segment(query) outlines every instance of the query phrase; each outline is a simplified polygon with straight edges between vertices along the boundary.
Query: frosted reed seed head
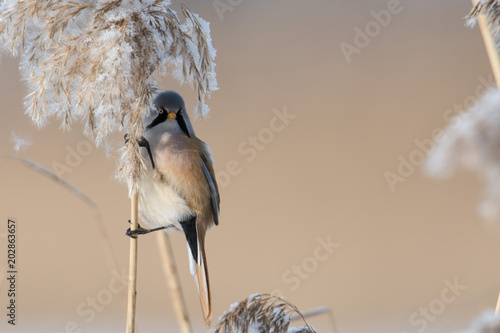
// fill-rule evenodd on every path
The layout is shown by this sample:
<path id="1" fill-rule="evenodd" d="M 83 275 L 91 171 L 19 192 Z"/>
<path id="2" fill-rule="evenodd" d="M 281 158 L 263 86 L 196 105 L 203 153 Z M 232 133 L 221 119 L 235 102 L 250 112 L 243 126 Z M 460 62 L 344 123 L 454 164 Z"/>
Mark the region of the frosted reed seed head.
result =
<path id="1" fill-rule="evenodd" d="M 279 297 L 267 294 L 256 294 L 249 297 L 242 302 L 231 305 L 230 310 L 220 317 L 219 322 L 212 330 L 213 333 L 241 333 L 264 332 L 276 332 L 315 333 L 316 331 L 310 326 L 301 313 L 294 305 Z M 297 313 L 303 320 L 305 327 L 296 328 L 294 327 L 289 327 L 290 323 L 290 316 Z"/>
<path id="2" fill-rule="evenodd" d="M 498 44 L 500 40 L 500 5 L 498 0 L 478 0 L 475 6 L 471 9 L 470 13 L 466 17 L 467 21 L 467 25 L 472 26 L 476 25 L 477 17 L 484 14 L 488 22 L 489 28 L 492 33 L 495 40 L 496 47 L 498 48 Z"/>
<path id="3" fill-rule="evenodd" d="M 131 189 L 136 189 L 138 179 L 144 171 L 144 164 L 138 151 L 136 139 L 142 132 L 142 118 L 149 110 L 152 99 L 160 89 L 152 74 L 157 70 L 164 75 L 170 68 L 182 83 L 186 82 L 196 89 L 198 96 L 198 104 L 194 112 L 201 117 L 209 111 L 205 101 L 217 87 L 214 61 L 216 53 L 212 45 L 208 23 L 181 5 L 185 21 L 181 23 L 175 11 L 170 8 L 170 1 L 154 0 L 90 0 L 56 1 L 5 0 L 0 3 L 0 45 L 14 55 L 20 55 L 20 69 L 27 82 L 30 92 L 25 101 L 26 112 L 38 126 L 44 126 L 50 118 L 60 119 L 62 128 L 68 128 L 74 120 L 83 120 L 86 134 L 94 138 L 97 145 L 106 143 L 108 134 L 124 129 L 130 136 L 130 144 L 121 150 L 121 165 L 118 171 L 119 178 L 127 182 Z"/>
<path id="4" fill-rule="evenodd" d="M 461 331 L 458 333 L 500 333 L 500 316 L 496 315 L 493 309 L 489 309 L 483 313 L 475 319 L 467 330 Z"/>
<path id="5" fill-rule="evenodd" d="M 466 17 L 469 24 L 475 24 L 477 16 L 485 14 L 490 22 L 492 22 L 499 19 L 500 9 L 500 5 L 498 0 L 478 0 L 469 13 Z"/>
<path id="6" fill-rule="evenodd" d="M 450 177 L 458 167 L 464 167 L 476 171 L 487 183 L 485 199 L 479 207 L 480 213 L 485 218 L 496 218 L 500 216 L 500 211 L 496 208 L 500 206 L 500 91 L 496 89 L 491 89 L 473 106 L 468 110 L 458 114 L 444 130 L 431 150 L 423 169 L 428 175 L 438 177 Z"/>

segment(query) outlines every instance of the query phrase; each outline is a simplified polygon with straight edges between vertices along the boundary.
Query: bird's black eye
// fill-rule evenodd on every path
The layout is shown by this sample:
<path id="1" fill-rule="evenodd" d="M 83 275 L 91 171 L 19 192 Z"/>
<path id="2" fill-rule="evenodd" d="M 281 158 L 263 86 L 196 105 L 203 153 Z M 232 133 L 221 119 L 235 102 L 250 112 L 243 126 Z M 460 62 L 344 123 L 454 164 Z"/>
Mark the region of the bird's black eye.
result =
<path id="1" fill-rule="evenodd" d="M 163 122 L 167 119 L 167 112 L 162 108 L 161 107 L 158 111 L 158 115 L 146 128 L 146 129 L 150 129 L 159 124 Z"/>

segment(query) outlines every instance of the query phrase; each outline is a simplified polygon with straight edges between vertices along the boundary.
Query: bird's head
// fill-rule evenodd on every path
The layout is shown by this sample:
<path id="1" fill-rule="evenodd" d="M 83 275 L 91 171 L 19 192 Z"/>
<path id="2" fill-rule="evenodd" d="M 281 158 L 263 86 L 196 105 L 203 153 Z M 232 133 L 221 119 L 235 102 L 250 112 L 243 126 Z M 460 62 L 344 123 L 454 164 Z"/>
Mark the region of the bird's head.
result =
<path id="1" fill-rule="evenodd" d="M 189 117 L 185 109 L 185 104 L 181 95 L 176 92 L 171 90 L 167 90 L 157 95 L 153 102 L 154 106 L 156 110 L 152 111 L 149 115 L 144 118 L 145 130 L 147 131 L 152 130 L 157 128 L 161 128 L 166 131 L 170 129 L 179 129 L 189 137 L 195 134 L 194 133 Z"/>

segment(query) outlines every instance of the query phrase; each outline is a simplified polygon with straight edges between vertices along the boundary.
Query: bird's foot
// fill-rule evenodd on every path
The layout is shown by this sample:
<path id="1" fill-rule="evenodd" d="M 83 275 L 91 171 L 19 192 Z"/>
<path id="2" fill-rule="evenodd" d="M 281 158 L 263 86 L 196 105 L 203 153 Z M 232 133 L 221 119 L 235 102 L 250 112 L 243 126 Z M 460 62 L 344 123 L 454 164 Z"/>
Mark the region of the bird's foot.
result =
<path id="1" fill-rule="evenodd" d="M 156 231 L 166 229 L 172 227 L 170 226 L 164 226 L 156 228 L 150 229 L 142 228 L 138 223 L 138 228 L 132 231 L 131 228 L 128 228 L 126 232 L 126 235 L 132 238 L 137 238 L 138 235 L 147 234 Z M 130 223 L 130 219 L 128 222 Z"/>
<path id="2" fill-rule="evenodd" d="M 137 235 L 141 234 L 145 234 L 149 233 L 148 229 L 142 228 L 138 222 L 137 229 L 133 231 L 129 227 L 126 232 L 126 235 L 133 238 L 137 238 Z M 129 225 L 131 221 L 132 220 L 128 220 Z"/>
<path id="3" fill-rule="evenodd" d="M 141 137 L 137 139 L 137 142 L 140 147 L 146 147 L 150 144 L 149 143 L 144 137 L 145 136 L 141 136 Z M 124 141 L 127 145 L 130 140 L 130 136 L 127 132 L 124 136 Z"/>
<path id="4" fill-rule="evenodd" d="M 153 230 L 149 229 L 146 229 L 139 226 L 138 228 L 132 231 L 131 228 L 128 228 L 126 232 L 126 235 L 132 238 L 137 238 L 137 235 L 146 234 L 150 233 Z"/>
<path id="5" fill-rule="evenodd" d="M 137 141 L 139 147 L 143 147 L 146 148 L 148 154 L 151 162 L 152 168 L 154 169 L 156 168 L 155 165 L 152 154 L 151 148 L 148 140 L 143 137 L 145 136 L 141 136 Z M 127 132 L 124 136 L 125 145 L 126 143 L 127 145 L 130 140 L 130 137 L 128 133 Z"/>

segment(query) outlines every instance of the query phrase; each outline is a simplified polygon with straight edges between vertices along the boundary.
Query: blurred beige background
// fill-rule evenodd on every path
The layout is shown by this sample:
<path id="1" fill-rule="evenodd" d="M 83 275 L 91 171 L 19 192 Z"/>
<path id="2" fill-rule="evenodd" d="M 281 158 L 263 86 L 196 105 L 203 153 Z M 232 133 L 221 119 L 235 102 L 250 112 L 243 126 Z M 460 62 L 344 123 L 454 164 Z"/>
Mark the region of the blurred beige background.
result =
<path id="1" fill-rule="evenodd" d="M 448 115 L 474 100 L 477 88 L 483 92 L 485 80 L 491 82 L 489 65 L 478 28 L 465 28 L 463 18 L 471 8 L 470 1 L 386 1 L 311 0 L 231 1 L 230 9 L 219 16 L 212 1 L 183 1 L 193 10 L 211 22 L 213 42 L 218 51 L 217 71 L 220 88 L 208 102 L 212 111 L 209 119 L 193 123 L 198 135 L 213 147 L 221 187 L 222 213 L 220 225 L 207 235 L 207 250 L 213 296 L 214 322 L 233 303 L 259 292 L 279 291 L 302 310 L 328 305 L 334 311 L 338 332 L 451 332 L 468 326 L 471 320 L 488 307 L 494 307 L 500 286 L 500 226 L 484 223 L 475 212 L 482 195 L 482 183 L 475 175 L 462 171 L 447 181 L 428 180 L 418 168 L 405 170 L 404 181 L 390 186 L 383 175 L 387 172 L 397 173 L 402 159 L 421 163 L 418 142 L 431 139 L 433 131 L 446 127 Z M 119 295 L 104 298 L 112 278 L 106 263 L 91 211 L 83 202 L 57 184 L 20 165 L 0 159 L 0 235 L 6 233 L 7 216 L 18 221 L 18 325 L 14 328 L 6 324 L 5 310 L 1 310 L 0 332 L 122 332 L 126 326 Z M 72 169 L 62 176 L 97 201 L 121 267 L 127 270 L 129 243 L 125 234 L 130 207 L 126 187 L 113 179 L 117 161 L 95 148 L 70 167 L 66 161 L 69 150 L 76 150 L 86 140 L 76 123 L 70 133 L 62 133 L 57 120 L 39 131 L 23 113 L 22 101 L 26 91 L 19 75 L 16 60 L 4 57 L 0 66 L 0 154 L 28 158 L 49 168 L 59 163 Z M 177 326 L 161 270 L 155 235 L 140 238 L 137 324 L 141 332 L 177 331 Z M 189 273 L 183 235 L 172 237 L 189 311 L 197 332 L 204 331 L 195 285 Z M 346 59 L 340 45 L 355 45 L 356 30 L 367 28 L 373 36 Z M 168 78 L 161 81 L 164 89 L 175 89 L 184 94 L 190 112 L 195 104 L 195 94 Z M 34 142 L 16 154 L 10 137 L 13 132 Z M 320 332 L 334 332 L 327 316 L 310 319 Z M 285 111 L 294 117 L 273 133 L 270 123 L 282 124 L 272 118 Z M 395 12 L 382 26 L 371 13 L 389 9 Z M 316 248 L 329 238 L 337 246 L 329 253 Z M 0 239 L 0 267 L 6 266 L 6 242 Z M 248 151 L 253 138 L 258 137 L 259 150 Z M 1 308 L 5 309 L 7 300 L 5 286 L 0 297 Z M 453 294 L 447 283 L 463 286 Z M 89 304 L 101 297 L 93 311 Z M 116 145 L 121 144 L 121 134 L 116 135 Z"/>

